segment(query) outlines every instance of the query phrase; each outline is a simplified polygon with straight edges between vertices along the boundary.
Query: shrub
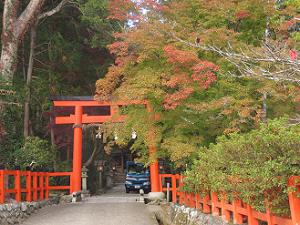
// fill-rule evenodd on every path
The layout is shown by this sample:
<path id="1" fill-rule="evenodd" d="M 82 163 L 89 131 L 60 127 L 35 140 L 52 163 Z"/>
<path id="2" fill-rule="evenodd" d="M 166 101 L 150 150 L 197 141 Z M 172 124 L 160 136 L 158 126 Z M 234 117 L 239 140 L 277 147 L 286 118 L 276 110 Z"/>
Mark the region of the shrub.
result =
<path id="1" fill-rule="evenodd" d="M 286 118 L 271 120 L 268 124 L 261 124 L 260 128 L 245 134 L 241 134 L 235 133 L 228 136 L 223 136 L 218 139 L 216 144 L 212 144 L 207 148 L 201 148 L 198 158 L 194 162 L 190 170 L 186 172 L 187 177 L 185 181 L 185 190 L 204 193 L 210 190 L 217 192 L 238 193 L 239 198 L 251 205 L 259 211 L 265 211 L 265 198 L 269 203 L 270 210 L 274 213 L 281 215 L 287 215 L 289 211 L 287 195 L 288 188 L 287 183 L 289 177 L 300 174 L 300 125 L 289 125 Z"/>
<path id="2" fill-rule="evenodd" d="M 35 161 L 38 167 L 39 166 L 45 167 L 49 168 L 52 168 L 55 157 L 55 152 L 54 150 L 48 142 L 48 141 L 41 139 L 37 137 L 28 137 L 25 141 L 24 145 L 20 149 L 16 150 L 15 154 L 16 162 L 19 165 L 24 169 L 27 166 L 33 161 Z"/>

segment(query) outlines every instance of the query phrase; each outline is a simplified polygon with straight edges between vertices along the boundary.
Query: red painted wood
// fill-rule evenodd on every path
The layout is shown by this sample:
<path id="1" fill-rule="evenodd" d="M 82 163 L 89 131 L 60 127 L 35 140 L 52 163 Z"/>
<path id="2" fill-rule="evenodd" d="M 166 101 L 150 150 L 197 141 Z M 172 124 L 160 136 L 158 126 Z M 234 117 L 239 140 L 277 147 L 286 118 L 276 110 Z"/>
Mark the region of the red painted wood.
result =
<path id="1" fill-rule="evenodd" d="M 120 106 L 129 105 L 148 105 L 148 101 L 144 100 L 129 100 L 125 101 L 118 101 L 114 102 L 106 101 L 53 101 L 54 106 L 58 106 L 62 107 L 67 106 L 107 106 L 116 105 Z"/>
<path id="2" fill-rule="evenodd" d="M 5 172 L 4 170 L 0 170 L 0 204 L 3 204 L 5 201 Z"/>
<path id="3" fill-rule="evenodd" d="M 82 159 L 82 126 L 81 128 L 82 122 L 82 118 L 83 108 L 80 106 L 76 106 L 75 109 L 75 123 L 76 127 L 74 129 L 74 136 L 73 155 L 73 185 L 72 189 L 75 193 L 76 192 L 81 190 L 81 179 Z"/>
<path id="4" fill-rule="evenodd" d="M 288 194 L 291 213 L 291 214 L 293 225 L 300 225 L 300 198 L 296 195 L 300 193 L 300 176 L 295 176 L 291 178 L 290 179 L 288 184 L 290 188 L 291 187 L 292 187 L 296 188 L 297 192 L 291 192 Z"/>
<path id="5" fill-rule="evenodd" d="M 222 218 L 224 221 L 228 223 L 230 220 L 230 212 L 227 207 L 226 205 L 227 201 L 227 195 L 224 193 L 222 193 L 221 200 L 221 210 Z"/>
<path id="6" fill-rule="evenodd" d="M 289 182 L 289 186 L 297 187 L 297 193 L 289 193 L 290 206 L 292 218 L 279 217 L 274 215 L 268 210 L 264 213 L 259 212 L 255 210 L 249 205 L 243 206 L 241 200 L 235 199 L 232 203 L 228 203 L 224 198 L 219 201 L 217 193 L 211 193 L 211 201 L 209 195 L 201 199 L 200 194 L 195 194 L 195 198 L 190 194 L 181 191 L 177 191 L 177 195 L 179 196 L 179 204 L 184 204 L 193 207 L 194 203 L 193 202 L 196 197 L 196 205 L 200 202 L 203 204 L 203 208 L 196 206 L 205 213 L 211 213 L 210 207 L 211 205 L 213 215 L 219 215 L 219 209 L 221 209 L 222 215 L 225 221 L 230 221 L 230 213 L 233 212 L 233 219 L 235 224 L 243 224 L 243 217 L 248 217 L 248 225 L 258 225 L 260 221 L 266 222 L 270 225 L 300 225 L 298 220 L 300 215 L 300 198 L 296 195 L 300 193 L 300 176 L 292 177 Z M 179 187 L 182 187 L 182 175 L 175 175 L 176 179 L 179 179 Z M 161 179 L 168 177 L 173 177 L 174 175 L 168 174 L 160 175 Z M 161 189 L 164 191 L 167 189 L 163 188 Z"/>
<path id="7" fill-rule="evenodd" d="M 31 171 L 27 171 L 26 174 L 26 200 L 27 202 L 31 202 L 32 200 L 32 192 L 31 177 Z"/>
<path id="8" fill-rule="evenodd" d="M 243 224 L 243 216 L 239 213 L 237 209 L 241 207 L 242 203 L 241 200 L 237 199 L 236 198 L 233 202 L 233 216 L 234 224 Z"/>
<path id="9" fill-rule="evenodd" d="M 82 122 L 83 124 L 94 123 L 98 123 L 113 122 L 117 123 L 122 122 L 124 122 L 126 117 L 122 115 L 118 116 L 119 117 L 105 116 L 89 116 L 85 114 L 82 117 Z M 55 124 L 75 124 L 75 117 L 74 115 L 70 115 L 70 116 L 59 117 L 59 116 L 55 118 Z"/>
<path id="10" fill-rule="evenodd" d="M 44 178 L 43 173 L 40 173 L 39 176 L 39 183 L 40 197 L 39 195 L 40 198 L 38 199 L 43 200 L 44 198 Z"/>
<path id="11" fill-rule="evenodd" d="M 33 173 L 33 201 L 37 201 L 38 195 L 38 189 L 37 191 L 38 187 L 38 181 L 37 172 L 33 172 L 32 175 Z"/>
<path id="12" fill-rule="evenodd" d="M 18 169 L 15 173 L 15 191 L 16 189 L 15 195 L 15 199 L 17 202 L 21 202 L 21 174 L 19 170 Z"/>
<path id="13" fill-rule="evenodd" d="M 217 207 L 218 200 L 218 196 L 217 193 L 212 192 L 211 194 L 211 198 L 212 214 L 215 216 L 219 216 L 219 211 Z"/>
<path id="14" fill-rule="evenodd" d="M 49 197 L 49 177 L 47 173 L 45 176 L 45 198 L 48 199 Z"/>
<path id="15" fill-rule="evenodd" d="M 254 216 L 254 214 L 253 216 L 254 212 L 251 206 L 249 205 L 247 205 L 247 211 L 248 221 L 248 225 L 259 225 L 258 221 Z"/>
<path id="16" fill-rule="evenodd" d="M 205 197 L 204 195 L 203 202 L 203 212 L 206 213 L 211 213 L 211 210 L 209 204 L 208 206 L 209 199 L 210 201 L 210 197 L 211 196 L 207 195 Z"/>
<path id="17" fill-rule="evenodd" d="M 56 177 L 67 176 L 71 176 L 72 174 L 72 172 L 48 172 L 47 175 L 49 177 Z"/>

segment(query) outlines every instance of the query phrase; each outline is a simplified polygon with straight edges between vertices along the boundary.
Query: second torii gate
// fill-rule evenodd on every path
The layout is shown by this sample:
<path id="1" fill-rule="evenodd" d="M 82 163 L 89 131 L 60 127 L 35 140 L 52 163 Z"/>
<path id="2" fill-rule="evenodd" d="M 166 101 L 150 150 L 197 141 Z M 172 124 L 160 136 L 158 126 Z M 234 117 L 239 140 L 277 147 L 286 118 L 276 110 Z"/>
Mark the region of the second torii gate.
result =
<path id="1" fill-rule="evenodd" d="M 144 105 L 148 112 L 152 112 L 152 110 L 148 102 L 149 101 L 126 101 L 108 102 L 104 102 L 93 100 L 93 97 L 81 96 L 74 96 L 70 97 L 60 97 L 52 98 L 54 107 L 74 107 L 74 114 L 70 114 L 69 116 L 57 116 L 55 119 L 55 124 L 73 124 L 74 131 L 73 152 L 73 166 L 71 182 L 71 192 L 76 192 L 81 190 L 82 150 L 82 124 L 96 123 L 113 122 L 122 122 L 126 119 L 124 115 L 119 115 L 119 108 L 123 106 L 132 105 Z M 151 192 L 159 192 L 159 175 L 158 162 L 156 158 L 150 165 Z M 92 115 L 84 114 L 84 109 L 89 107 L 105 107 L 109 109 L 107 115 Z M 156 151 L 157 151 L 156 147 L 153 143 L 149 148 L 149 155 L 155 158 Z M 149 130 L 149 137 L 152 139 L 154 134 Z"/>

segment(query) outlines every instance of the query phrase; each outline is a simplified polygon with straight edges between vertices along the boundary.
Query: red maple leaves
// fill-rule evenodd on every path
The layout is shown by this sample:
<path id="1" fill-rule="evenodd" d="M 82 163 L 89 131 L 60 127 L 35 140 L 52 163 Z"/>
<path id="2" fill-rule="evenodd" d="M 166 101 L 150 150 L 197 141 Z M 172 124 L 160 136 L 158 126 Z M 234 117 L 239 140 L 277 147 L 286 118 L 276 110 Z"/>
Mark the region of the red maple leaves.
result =
<path id="1" fill-rule="evenodd" d="M 163 103 L 166 110 L 167 109 L 175 109 L 179 105 L 193 93 L 198 89 L 193 88 L 195 83 L 196 83 L 199 89 L 203 90 L 208 88 L 217 78 L 215 74 L 219 68 L 214 63 L 207 61 L 203 61 L 197 57 L 197 55 L 193 52 L 188 51 L 184 50 L 178 50 L 173 46 L 169 45 L 164 48 L 165 54 L 169 63 L 172 64 L 173 68 L 174 75 L 169 78 L 169 80 L 164 83 L 166 87 L 170 88 L 173 92 L 166 95 Z"/>
<path id="2" fill-rule="evenodd" d="M 133 1 L 129 0 L 110 0 L 109 3 L 109 7 L 108 5 L 110 15 L 109 15 L 108 19 L 113 19 L 121 21 L 125 21 L 129 19 L 135 19 L 134 16 L 134 14 L 130 13 L 136 11 L 136 5 Z"/>
<path id="3" fill-rule="evenodd" d="M 238 11 L 235 15 L 235 16 L 237 20 L 241 20 L 249 17 L 250 16 L 250 12 L 247 10 L 242 10 Z"/>

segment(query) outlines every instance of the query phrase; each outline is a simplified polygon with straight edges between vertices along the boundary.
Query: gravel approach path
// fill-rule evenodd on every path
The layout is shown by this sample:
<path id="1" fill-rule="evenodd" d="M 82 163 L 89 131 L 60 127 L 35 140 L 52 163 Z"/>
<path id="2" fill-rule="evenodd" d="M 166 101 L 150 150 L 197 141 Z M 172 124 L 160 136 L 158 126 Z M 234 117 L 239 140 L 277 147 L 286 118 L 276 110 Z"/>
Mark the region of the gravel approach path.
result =
<path id="1" fill-rule="evenodd" d="M 145 204 L 136 201 L 139 195 L 137 194 L 126 194 L 123 185 L 118 185 L 106 193 L 100 196 L 95 196 L 88 198 L 82 202 L 65 204 L 43 208 L 23 222 L 21 225 L 158 225 L 156 220 L 154 214 L 150 212 Z"/>

